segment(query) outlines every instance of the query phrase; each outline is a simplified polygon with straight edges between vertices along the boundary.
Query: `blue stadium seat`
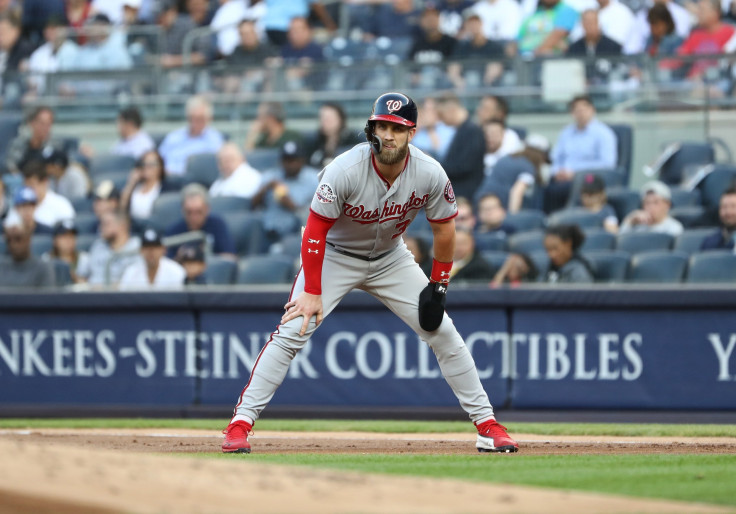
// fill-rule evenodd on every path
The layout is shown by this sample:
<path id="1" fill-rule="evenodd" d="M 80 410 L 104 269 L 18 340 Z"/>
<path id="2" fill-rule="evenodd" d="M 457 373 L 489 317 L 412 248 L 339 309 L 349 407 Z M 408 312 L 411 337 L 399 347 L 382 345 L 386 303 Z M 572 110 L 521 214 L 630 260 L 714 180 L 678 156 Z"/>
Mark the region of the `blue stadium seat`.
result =
<path id="1" fill-rule="evenodd" d="M 251 210 L 251 199 L 234 196 L 217 196 L 215 197 L 211 197 L 210 202 L 210 208 L 213 213 L 222 215 L 227 213 L 236 212 L 246 212 Z"/>
<path id="2" fill-rule="evenodd" d="M 78 197 L 70 200 L 77 214 L 84 213 L 92 212 L 93 208 L 93 199 L 90 197 Z"/>
<path id="3" fill-rule="evenodd" d="M 292 260 L 286 256 L 270 255 L 261 255 L 259 256 L 253 256 L 242 259 L 239 264 L 238 280 L 237 284 L 288 284 L 293 282 L 294 278 L 294 264 Z"/>
<path id="4" fill-rule="evenodd" d="M 670 187 L 671 197 L 671 202 L 672 208 L 685 207 L 689 206 L 700 205 L 700 190 L 689 190 L 678 187 Z"/>
<path id="5" fill-rule="evenodd" d="M 709 221 L 706 216 L 706 212 L 704 207 L 700 205 L 691 205 L 687 206 L 682 206 L 670 209 L 670 215 L 681 223 L 686 228 L 691 228 L 699 226 L 708 225 Z"/>
<path id="6" fill-rule="evenodd" d="M 33 234 L 31 241 L 31 252 L 33 256 L 40 257 L 45 253 L 51 251 L 53 244 L 53 237 L 49 234 Z"/>
<path id="7" fill-rule="evenodd" d="M 623 220 L 629 213 L 641 207 L 641 200 L 639 192 L 634 190 L 623 187 L 613 187 L 605 189 L 609 205 L 615 210 L 619 221 Z"/>
<path id="8" fill-rule="evenodd" d="M 607 189 L 624 185 L 624 176 L 622 170 L 618 169 L 609 169 L 605 170 L 592 170 L 589 172 L 599 176 L 603 179 Z M 584 177 L 589 173 L 587 172 L 579 172 L 574 175 L 570 189 L 570 192 L 566 206 L 569 208 L 581 205 L 580 194 Z"/>
<path id="9" fill-rule="evenodd" d="M 668 250 L 673 246 L 674 239 L 671 235 L 663 233 L 634 232 L 620 234 L 617 236 L 616 247 L 617 250 L 625 251 L 633 255 L 641 252 L 663 250 Z"/>
<path id="10" fill-rule="evenodd" d="M 623 177 L 622 184 L 627 185 L 629 181 L 633 151 L 633 127 L 628 124 L 608 124 L 615 134 L 617 139 L 617 165 L 622 171 Z"/>
<path id="11" fill-rule="evenodd" d="M 256 149 L 252 150 L 246 154 L 246 161 L 254 168 L 262 172 L 270 169 L 279 166 L 280 162 L 280 149 L 264 148 L 262 149 Z"/>
<path id="12" fill-rule="evenodd" d="M 736 283 L 736 255 L 730 251 L 707 251 L 693 254 L 690 258 L 689 266 L 686 281 L 692 283 Z"/>
<path id="13" fill-rule="evenodd" d="M 510 254 L 509 252 L 499 251 L 484 251 L 480 254 L 486 262 L 490 265 L 495 273 L 499 270 L 506 260 Z"/>
<path id="14" fill-rule="evenodd" d="M 545 250 L 536 250 L 528 253 L 529 256 L 534 263 L 537 268 L 538 274 L 538 278 L 543 279 L 546 273 L 549 268 L 549 256 Z"/>
<path id="15" fill-rule="evenodd" d="M 515 228 L 517 232 L 520 232 L 544 228 L 546 221 L 546 216 L 543 211 L 534 209 L 523 209 L 515 213 L 510 213 L 506 215 L 505 223 Z"/>
<path id="16" fill-rule="evenodd" d="M 679 185 L 682 181 L 685 173 L 689 168 L 700 165 L 710 164 L 715 162 L 715 150 L 712 144 L 708 142 L 683 142 L 677 143 L 678 147 L 661 166 L 658 171 L 658 179 L 669 185 Z"/>
<path id="17" fill-rule="evenodd" d="M 630 266 L 626 281 L 640 283 L 677 283 L 683 281 L 687 267 L 689 255 L 687 253 L 675 251 L 654 251 L 650 252 L 641 252 L 631 258 Z"/>
<path id="18" fill-rule="evenodd" d="M 512 252 L 531 254 L 532 251 L 544 250 L 544 230 L 532 230 L 511 235 L 508 239 L 508 250 Z"/>
<path id="19" fill-rule="evenodd" d="M 69 263 L 59 259 L 52 259 L 51 262 L 54 268 L 55 278 L 55 284 L 59 287 L 63 287 L 72 284 L 71 269 Z"/>
<path id="20" fill-rule="evenodd" d="M 475 245 L 477 250 L 482 252 L 485 251 L 504 251 L 507 247 L 507 239 L 505 233 L 501 232 L 492 232 L 488 233 L 475 233 Z"/>
<path id="21" fill-rule="evenodd" d="M 728 164 L 716 164 L 698 186 L 701 192 L 702 200 L 702 204 L 709 210 L 717 212 L 722 193 L 736 181 L 736 166 Z"/>
<path id="22" fill-rule="evenodd" d="M 209 188 L 219 175 L 217 157 L 215 153 L 200 153 L 202 154 L 191 155 L 187 160 L 184 178 L 185 183 L 197 183 Z"/>
<path id="23" fill-rule="evenodd" d="M 127 172 L 129 173 L 134 166 L 136 161 L 133 157 L 126 155 L 121 155 L 111 154 L 100 154 L 95 156 L 90 160 L 89 173 L 94 179 L 95 175 L 102 173 L 115 172 Z"/>
<path id="24" fill-rule="evenodd" d="M 584 252 L 587 251 L 612 250 L 615 248 L 616 240 L 616 236 L 602 228 L 592 228 L 584 230 L 585 239 L 580 250 Z"/>
<path id="25" fill-rule="evenodd" d="M 238 266 L 236 262 L 229 260 L 216 257 L 209 257 L 206 263 L 205 275 L 207 284 L 220 285 L 226 285 L 233 284 L 237 274 Z"/>
<path id="26" fill-rule="evenodd" d="M 79 234 L 96 234 L 99 225 L 98 220 L 95 214 L 91 212 L 83 212 L 81 213 L 77 213 L 74 220 Z"/>
<path id="27" fill-rule="evenodd" d="M 686 229 L 681 235 L 676 238 L 674 245 L 674 250 L 692 254 L 700 252 L 701 244 L 705 237 L 715 232 L 716 228 L 712 227 L 706 228 L 696 228 Z"/>
<path id="28" fill-rule="evenodd" d="M 284 255 L 293 259 L 297 259 L 300 257 L 302 237 L 301 234 L 291 234 L 281 238 L 279 242 L 272 244 L 269 250 L 269 254 Z"/>
<path id="29" fill-rule="evenodd" d="M 593 268 L 595 281 L 599 283 L 615 283 L 624 282 L 629 268 L 630 256 L 627 252 L 615 251 L 587 251 L 583 254 Z"/>
<path id="30" fill-rule="evenodd" d="M 597 228 L 602 227 L 602 219 L 600 215 L 589 211 L 583 208 L 567 208 L 553 213 L 548 217 L 547 224 L 550 226 L 566 224 L 571 225 L 577 225 L 581 228 Z"/>
<path id="31" fill-rule="evenodd" d="M 164 233 L 169 227 L 182 218 L 181 195 L 177 192 L 161 193 L 158 198 L 154 201 L 153 207 L 148 221 L 151 226 Z"/>
<path id="32" fill-rule="evenodd" d="M 261 214 L 253 212 L 240 212 L 236 213 L 227 213 L 222 216 L 226 224 L 235 244 L 237 254 L 241 256 L 255 255 L 265 253 L 268 249 L 268 242 L 262 225 Z"/>

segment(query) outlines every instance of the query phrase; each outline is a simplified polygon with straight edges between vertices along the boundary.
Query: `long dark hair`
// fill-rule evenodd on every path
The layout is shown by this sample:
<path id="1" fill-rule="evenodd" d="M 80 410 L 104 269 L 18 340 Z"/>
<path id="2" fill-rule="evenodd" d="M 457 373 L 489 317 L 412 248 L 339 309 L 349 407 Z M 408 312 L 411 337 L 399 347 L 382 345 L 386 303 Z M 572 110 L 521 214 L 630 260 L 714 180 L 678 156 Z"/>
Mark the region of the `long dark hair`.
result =
<path id="1" fill-rule="evenodd" d="M 147 155 L 152 154 L 155 156 L 157 161 L 159 165 L 159 181 L 162 185 L 164 183 L 166 175 L 165 174 L 164 161 L 162 157 L 156 149 L 146 150 L 142 155 L 136 163 L 137 167 L 143 168 L 143 164 L 145 159 Z"/>
<path id="2" fill-rule="evenodd" d="M 545 236 L 557 236 L 562 242 L 571 242 L 572 254 L 570 261 L 579 260 L 593 276 L 594 270 L 591 264 L 581 255 L 579 251 L 586 238 L 585 234 L 578 225 L 570 224 L 559 224 L 547 227 L 545 231 Z M 550 269 L 554 268 L 554 264 L 550 263 Z"/>

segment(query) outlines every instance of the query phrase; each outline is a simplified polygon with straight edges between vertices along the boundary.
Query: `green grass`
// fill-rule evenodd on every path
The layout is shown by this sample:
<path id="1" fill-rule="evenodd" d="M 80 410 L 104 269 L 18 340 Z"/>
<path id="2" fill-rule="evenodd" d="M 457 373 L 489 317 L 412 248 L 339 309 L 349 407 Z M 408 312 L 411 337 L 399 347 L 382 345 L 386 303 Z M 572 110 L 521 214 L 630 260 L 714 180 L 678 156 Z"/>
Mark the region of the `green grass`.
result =
<path id="1" fill-rule="evenodd" d="M 587 435 L 594 436 L 611 435 L 635 437 L 640 436 L 703 437 L 736 437 L 736 425 L 651 424 L 561 423 L 505 423 L 511 432 L 546 435 Z M 441 422 L 375 420 L 377 421 L 351 420 L 274 420 L 264 419 L 257 422 L 256 430 L 299 431 L 353 431 L 395 433 L 432 433 L 473 432 L 473 427 L 469 422 L 457 421 Z M 0 429 L 47 428 L 159 428 L 221 430 L 226 426 L 227 419 L 73 419 L 30 419 L 8 418 L 0 420 Z"/>
<path id="2" fill-rule="evenodd" d="M 214 454 L 207 457 L 254 462 L 401 475 L 448 478 L 486 482 L 504 483 L 652 498 L 709 503 L 736 506 L 736 495 L 733 488 L 733 479 L 736 474 L 736 455 L 582 455 L 526 456 L 520 455 L 496 455 L 482 454 L 462 456 L 388 455 L 369 454 L 365 455 L 346 454 L 228 455 Z"/>

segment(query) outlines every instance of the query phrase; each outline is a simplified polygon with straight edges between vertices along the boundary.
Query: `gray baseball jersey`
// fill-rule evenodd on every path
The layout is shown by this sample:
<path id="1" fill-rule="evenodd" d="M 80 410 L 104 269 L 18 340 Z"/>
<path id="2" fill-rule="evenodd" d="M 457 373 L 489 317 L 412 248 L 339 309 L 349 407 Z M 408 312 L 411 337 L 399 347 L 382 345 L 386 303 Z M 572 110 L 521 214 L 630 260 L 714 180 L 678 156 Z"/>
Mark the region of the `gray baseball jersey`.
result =
<path id="1" fill-rule="evenodd" d="M 342 154 L 328 165 L 320 174 L 320 182 L 311 204 L 312 211 L 323 217 L 337 220 L 328 233 L 327 240 L 338 247 L 356 254 L 371 257 L 383 254 L 401 244 L 401 235 L 416 216 L 420 209 L 424 208 L 429 221 L 445 221 L 457 215 L 457 206 L 450 182 L 444 170 L 438 162 L 410 144 L 410 157 L 404 170 L 390 186 L 375 168 L 369 143 L 363 143 Z"/>

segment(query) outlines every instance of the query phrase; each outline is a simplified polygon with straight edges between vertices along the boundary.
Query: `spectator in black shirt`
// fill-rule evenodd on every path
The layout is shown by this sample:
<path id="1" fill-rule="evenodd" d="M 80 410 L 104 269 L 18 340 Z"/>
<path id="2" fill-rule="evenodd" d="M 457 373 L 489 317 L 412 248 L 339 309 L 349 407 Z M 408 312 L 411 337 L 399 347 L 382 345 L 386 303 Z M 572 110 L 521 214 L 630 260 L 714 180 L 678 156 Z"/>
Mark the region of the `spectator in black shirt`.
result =
<path id="1" fill-rule="evenodd" d="M 622 48 L 620 44 L 603 34 L 600 28 L 597 10 L 585 10 L 581 16 L 581 21 L 584 32 L 584 36 L 571 44 L 567 51 L 567 55 L 573 57 L 587 58 L 586 65 L 586 77 L 589 84 L 607 84 L 609 75 L 616 63 L 606 59 L 603 57 L 620 56 L 622 52 Z"/>
<path id="2" fill-rule="evenodd" d="M 430 88 L 449 87 L 450 83 L 445 76 L 444 71 L 439 65 L 450 57 L 455 49 L 456 41 L 454 37 L 444 34 L 440 30 L 440 16 L 437 7 L 431 3 L 426 3 L 419 21 L 420 30 L 415 35 L 408 57 L 420 66 L 412 79 L 415 86 Z"/>
<path id="3" fill-rule="evenodd" d="M 272 74 L 269 68 L 275 64 L 276 48 L 269 43 L 260 41 L 254 20 L 246 19 L 240 22 L 238 29 L 240 43 L 231 54 L 225 58 L 225 64 L 229 72 L 222 77 L 222 90 L 227 93 L 240 93 L 261 91 L 268 86 Z"/>

